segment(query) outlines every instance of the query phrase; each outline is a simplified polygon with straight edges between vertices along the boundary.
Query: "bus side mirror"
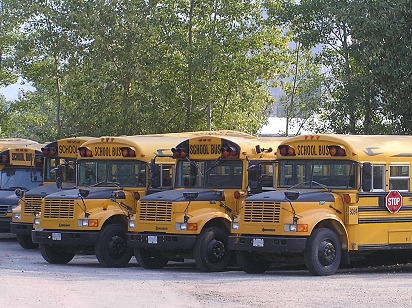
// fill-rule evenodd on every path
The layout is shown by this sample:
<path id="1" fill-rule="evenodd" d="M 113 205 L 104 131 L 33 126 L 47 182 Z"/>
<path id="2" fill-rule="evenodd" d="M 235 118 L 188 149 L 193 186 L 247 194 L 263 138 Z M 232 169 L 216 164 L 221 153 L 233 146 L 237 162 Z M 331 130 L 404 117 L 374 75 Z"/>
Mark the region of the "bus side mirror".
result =
<path id="1" fill-rule="evenodd" d="M 252 161 L 248 168 L 248 181 L 251 195 L 252 194 L 254 194 L 262 192 L 261 172 L 261 168 L 259 163 L 255 162 L 254 164 Z"/>
<path id="2" fill-rule="evenodd" d="M 372 168 L 371 163 L 367 162 L 364 162 L 362 166 L 362 187 L 363 191 L 370 191 L 372 187 L 371 188 L 372 176 Z"/>
<path id="3" fill-rule="evenodd" d="M 151 179 L 151 186 L 152 188 L 156 188 L 160 187 L 160 169 L 159 165 L 156 164 L 154 160 L 152 160 L 150 165 Z"/>
<path id="4" fill-rule="evenodd" d="M 62 174 L 61 167 L 60 165 L 58 166 L 57 167 L 53 169 L 54 173 L 55 173 L 56 185 L 59 189 L 62 188 Z"/>

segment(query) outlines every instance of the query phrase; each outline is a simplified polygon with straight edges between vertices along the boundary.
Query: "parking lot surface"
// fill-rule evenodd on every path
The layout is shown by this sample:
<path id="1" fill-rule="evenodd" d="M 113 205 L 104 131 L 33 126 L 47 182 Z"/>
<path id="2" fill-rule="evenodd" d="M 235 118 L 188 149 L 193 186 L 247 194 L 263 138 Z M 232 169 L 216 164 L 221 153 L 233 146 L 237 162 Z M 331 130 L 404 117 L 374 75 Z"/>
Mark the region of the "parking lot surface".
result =
<path id="1" fill-rule="evenodd" d="M 0 234 L 0 282 L 1 288 L 0 307 L 33 307 L 74 307 L 78 308 L 115 307 L 168 307 L 184 308 L 209 307 L 410 307 L 412 298 L 412 264 L 381 267 L 371 267 L 340 269 L 334 276 L 320 277 L 311 276 L 305 269 L 294 269 L 275 268 L 262 274 L 250 275 L 235 267 L 226 272 L 212 273 L 202 273 L 196 267 L 194 262 L 172 263 L 160 270 L 149 270 L 141 268 L 133 257 L 127 268 L 105 268 L 100 265 L 94 256 L 77 256 L 67 265 L 56 265 L 47 263 L 37 250 L 27 250 L 20 247 L 13 236 L 8 234 Z"/>

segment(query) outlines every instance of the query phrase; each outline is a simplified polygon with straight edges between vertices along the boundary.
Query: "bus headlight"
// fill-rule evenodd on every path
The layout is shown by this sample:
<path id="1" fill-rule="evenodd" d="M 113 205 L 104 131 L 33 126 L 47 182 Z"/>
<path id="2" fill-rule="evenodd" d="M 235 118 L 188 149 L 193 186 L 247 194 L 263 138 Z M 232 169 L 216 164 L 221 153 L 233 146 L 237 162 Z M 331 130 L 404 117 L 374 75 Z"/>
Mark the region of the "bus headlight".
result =
<path id="1" fill-rule="evenodd" d="M 176 230 L 181 231 L 197 231 L 197 223 L 176 223 L 175 228 L 176 226 Z"/>
<path id="2" fill-rule="evenodd" d="M 96 219 L 79 219 L 78 222 L 78 227 L 98 227 L 98 220 Z"/>
<path id="3" fill-rule="evenodd" d="M 232 222 L 232 229 L 235 230 L 239 230 L 239 222 Z"/>
<path id="4" fill-rule="evenodd" d="M 38 225 L 36 226 L 40 225 L 40 218 L 35 218 L 34 221 L 34 225 Z"/>
<path id="5" fill-rule="evenodd" d="M 128 222 L 129 228 L 134 229 L 135 227 L 135 221 L 133 220 L 129 220 L 129 224 Z"/>
<path id="6" fill-rule="evenodd" d="M 285 224 L 284 227 L 284 231 L 287 232 L 308 232 L 308 225 L 306 224 Z"/>
<path id="7" fill-rule="evenodd" d="M 13 219 L 16 220 L 21 220 L 21 214 L 19 213 L 13 213 Z"/>

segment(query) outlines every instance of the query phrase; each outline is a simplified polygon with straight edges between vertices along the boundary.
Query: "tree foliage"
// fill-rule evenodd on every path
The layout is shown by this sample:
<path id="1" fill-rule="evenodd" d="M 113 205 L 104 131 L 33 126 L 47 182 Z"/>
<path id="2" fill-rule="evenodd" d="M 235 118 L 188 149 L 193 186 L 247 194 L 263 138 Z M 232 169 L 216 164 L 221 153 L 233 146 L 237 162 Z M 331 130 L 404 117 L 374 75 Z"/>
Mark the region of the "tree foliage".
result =
<path id="1" fill-rule="evenodd" d="M 22 37 L 15 45 L 15 68 L 21 75 L 32 82 L 37 91 L 22 98 L 21 103 L 34 108 L 25 110 L 40 121 L 25 122 L 38 128 L 43 138 L 52 139 L 70 135 L 113 135 L 213 129 L 234 129 L 256 134 L 267 119 L 273 100 L 268 89 L 272 82 L 274 74 L 281 69 L 281 56 L 286 50 L 285 38 L 278 26 L 268 22 L 263 13 L 268 1 L 201 0 L 121 0 L 109 1 L 71 0 L 35 0 L 31 1 L 13 0 L 13 12 L 23 17 L 20 26 Z"/>
<path id="2" fill-rule="evenodd" d="M 410 133 L 410 115 L 400 111 L 407 109 L 411 91 L 409 79 L 412 67 L 411 56 L 411 14 L 412 3 L 407 0 L 390 1 L 386 0 L 363 0 L 359 1 L 345 0 L 338 1 L 326 0 L 302 0 L 297 3 L 287 1 L 283 3 L 281 17 L 282 23 L 293 31 L 296 40 L 306 48 L 322 46 L 317 55 L 324 68 L 324 77 L 322 87 L 322 112 L 317 130 L 340 133 L 367 134 L 391 133 L 400 134 Z"/>

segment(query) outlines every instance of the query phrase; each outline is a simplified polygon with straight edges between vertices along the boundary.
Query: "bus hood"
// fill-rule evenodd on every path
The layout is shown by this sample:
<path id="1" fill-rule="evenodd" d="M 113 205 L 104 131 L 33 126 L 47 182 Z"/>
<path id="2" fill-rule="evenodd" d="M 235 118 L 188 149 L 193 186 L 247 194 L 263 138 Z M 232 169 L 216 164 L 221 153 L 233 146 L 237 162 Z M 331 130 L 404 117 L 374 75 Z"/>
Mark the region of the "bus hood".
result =
<path id="1" fill-rule="evenodd" d="M 49 194 L 51 194 L 62 190 L 60 189 L 54 183 L 52 184 L 48 184 L 41 186 L 37 187 L 27 191 L 25 194 L 26 197 L 43 197 Z"/>
<path id="2" fill-rule="evenodd" d="M 198 190 L 195 189 L 191 190 L 171 190 L 159 192 L 147 195 L 140 199 L 142 201 L 148 201 L 179 202 L 187 202 L 190 200 L 185 197 L 185 195 L 189 195 L 193 196 L 192 201 L 206 201 L 217 200 L 224 201 L 224 196 L 223 191 L 219 190 Z M 194 197 L 197 192 L 197 196 L 195 199 Z"/>
<path id="3" fill-rule="evenodd" d="M 109 188 L 105 187 L 107 188 L 85 188 L 80 190 L 88 191 L 89 193 L 88 197 L 84 197 L 84 199 L 110 199 L 111 196 L 114 190 L 115 191 L 119 189 L 117 188 Z M 48 195 L 43 198 L 46 199 L 80 199 L 79 189 L 72 189 L 68 190 L 61 190 L 57 192 Z"/>
<path id="4" fill-rule="evenodd" d="M 245 201 L 260 201 L 281 202 L 288 201 L 285 195 L 285 192 L 299 192 L 299 197 L 295 200 L 289 200 L 295 202 L 316 202 L 320 200 L 328 202 L 332 202 L 335 201 L 333 192 L 320 191 L 318 190 L 299 190 L 293 189 L 295 190 L 280 190 L 256 194 L 252 196 L 246 198 Z"/>
<path id="5" fill-rule="evenodd" d="M 14 190 L 0 190 L 0 204 L 3 205 L 17 205 L 18 201 L 18 197 L 16 195 Z"/>

